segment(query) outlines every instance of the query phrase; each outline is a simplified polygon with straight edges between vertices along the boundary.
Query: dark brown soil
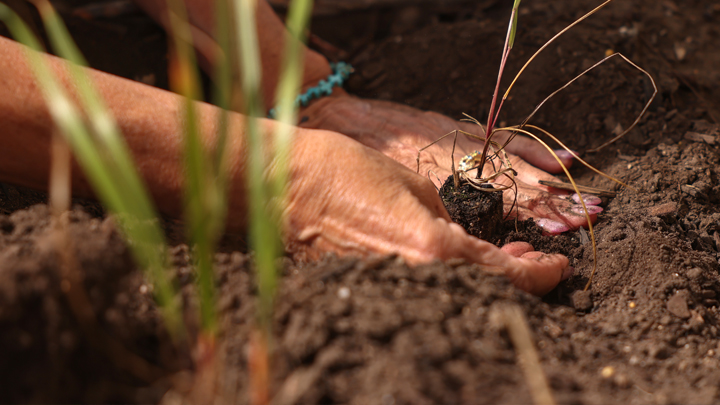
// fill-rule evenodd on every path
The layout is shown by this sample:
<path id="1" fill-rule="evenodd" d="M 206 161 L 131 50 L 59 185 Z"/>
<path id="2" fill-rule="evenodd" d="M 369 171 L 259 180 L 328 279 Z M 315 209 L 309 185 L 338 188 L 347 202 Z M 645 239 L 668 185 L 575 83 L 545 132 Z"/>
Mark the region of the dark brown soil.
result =
<path id="1" fill-rule="evenodd" d="M 626 129 L 647 100 L 651 89 L 641 74 L 623 63 L 609 62 L 550 101 L 532 121 L 556 134 L 596 167 L 632 185 L 608 200 L 595 228 L 597 243 L 597 271 L 589 295 L 577 297 L 594 267 L 592 249 L 584 232 L 546 238 L 522 223 L 529 233 L 509 233 L 503 240 L 528 240 L 538 248 L 568 255 L 577 273 L 542 300 L 514 289 L 503 277 L 486 275 L 479 267 L 456 262 L 408 268 L 399 258 L 339 259 L 332 257 L 311 265 L 287 263 L 276 314 L 273 389 L 280 403 L 528 403 L 532 400 L 512 343 L 497 318 L 498 309 L 511 302 L 525 312 L 548 381 L 557 402 L 584 404 L 633 403 L 720 403 L 719 298 L 720 205 L 718 126 L 720 111 L 720 7 L 707 1 L 618 0 L 548 48 L 518 83 L 501 119 L 511 124 L 520 122 L 544 97 L 611 50 L 621 51 L 653 75 L 660 95 L 638 127 L 619 142 L 594 155 L 583 152 L 611 138 L 618 125 Z M 50 241 L 49 215 L 45 205 L 28 206 L 44 199 L 44 195 L 5 185 L 0 190 L 0 288 L 0 402 L 157 402 L 167 389 L 167 383 L 147 384 L 135 369 L 122 370 L 110 345 L 94 335 L 109 335 L 112 340 L 169 374 L 189 366 L 187 350 L 173 348 L 165 335 L 149 288 L 130 261 L 124 244 L 101 213 L 78 208 L 73 212 L 70 233 L 82 268 L 95 326 L 87 326 L 70 308 Z M 355 14 L 319 18 L 315 32 L 346 51 L 357 70 L 349 89 L 360 96 L 393 100 L 459 117 L 462 112 L 483 118 L 490 100 L 511 2 L 485 1 L 444 12 L 441 6 L 372 9 Z M 163 34 L 141 14 L 91 22 L 69 19 L 95 66 L 134 78 L 153 77 L 162 85 Z M 249 257 L 232 251 L 217 256 L 217 277 L 223 321 L 221 358 L 226 366 L 221 377 L 236 402 L 247 402 L 247 341 L 255 299 Z M 536 48 L 599 0 L 540 0 L 522 3 L 518 36 L 506 75 L 509 79 Z M 173 251 L 178 282 L 190 300 L 187 246 L 179 245 Z M 573 173 L 581 184 L 608 189 L 617 187 L 611 182 L 581 167 Z M 699 143 L 688 131 L 711 136 L 715 144 Z M 116 48 L 100 47 L 107 39 Z"/>
<path id="2" fill-rule="evenodd" d="M 459 182 L 459 187 L 455 188 L 453 176 L 449 176 L 440 189 L 439 193 L 444 205 L 453 221 L 461 225 L 469 234 L 488 241 L 494 241 L 497 229 L 501 227 L 503 216 L 503 200 L 501 191 L 492 191 L 492 186 L 484 191 L 476 189 L 468 181 Z"/>

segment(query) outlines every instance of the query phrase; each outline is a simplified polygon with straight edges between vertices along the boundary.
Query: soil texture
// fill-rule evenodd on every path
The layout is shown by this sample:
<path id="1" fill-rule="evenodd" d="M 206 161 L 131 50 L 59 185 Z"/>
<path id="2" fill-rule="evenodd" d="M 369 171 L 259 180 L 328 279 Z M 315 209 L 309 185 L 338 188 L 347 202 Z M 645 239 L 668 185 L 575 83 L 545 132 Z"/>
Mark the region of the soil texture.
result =
<path id="1" fill-rule="evenodd" d="M 463 180 L 455 187 L 453 176 L 449 176 L 439 191 L 444 205 L 453 221 L 461 225 L 469 234 L 485 240 L 492 241 L 495 237 L 496 231 L 500 226 L 503 219 L 503 200 L 501 191 L 492 191 L 491 187 L 485 188 L 485 191 L 474 188 L 469 182 Z"/>
<path id="2" fill-rule="evenodd" d="M 499 119 L 508 124 L 520 123 L 546 96 L 612 51 L 620 51 L 652 75 L 659 93 L 634 131 L 596 154 L 587 153 L 630 125 L 654 92 L 651 83 L 640 71 L 617 59 L 605 63 L 550 100 L 531 121 L 558 136 L 592 165 L 632 186 L 624 188 L 576 164 L 572 174 L 580 184 L 617 191 L 617 198 L 606 199 L 595 227 L 596 259 L 586 230 L 553 237 L 543 235 L 531 223 L 505 224 L 500 241 L 526 240 L 542 251 L 567 254 L 576 273 L 542 300 L 514 288 L 504 277 L 489 275 L 476 265 L 453 261 L 410 268 L 398 257 L 362 259 L 328 257 L 312 264 L 286 263 L 274 320 L 272 389 L 277 403 L 421 404 L 426 403 L 532 403 L 532 398 L 513 343 L 500 316 L 508 306 L 519 308 L 525 317 L 551 390 L 558 403 L 589 404 L 720 404 L 720 302 L 720 182 L 720 53 L 720 5 L 705 1 L 616 0 L 546 49 L 517 83 Z M 152 289 L 131 262 L 126 246 L 97 205 L 78 201 L 69 217 L 68 234 L 80 267 L 87 305 L 79 307 L 53 247 L 56 239 L 43 193 L 2 184 L 0 194 L 0 402 L 160 402 L 172 384 L 166 377 L 192 372 L 190 350 L 171 344 L 152 298 Z M 490 104 L 512 1 L 431 3 L 387 2 L 352 13 L 316 16 L 313 27 L 329 55 L 341 55 L 357 68 L 348 89 L 359 96 L 391 100 L 461 118 L 463 112 L 483 120 Z M 87 21 L 71 15 L 77 1 L 58 4 L 93 67 L 159 86 L 167 84 L 164 33 L 140 12 Z M 256 297 L 250 257 L 232 243 L 216 259 L 222 326 L 219 355 L 224 367 L 219 379 L 233 402 L 248 403 L 248 341 Z M 517 38 L 503 82 L 505 87 L 531 54 L 558 31 L 601 2 L 596 0 L 539 0 L 521 3 Z M 194 310 L 187 246 L 177 243 L 172 252 L 176 278 L 189 314 Z M 589 292 L 581 292 L 596 266 Z"/>

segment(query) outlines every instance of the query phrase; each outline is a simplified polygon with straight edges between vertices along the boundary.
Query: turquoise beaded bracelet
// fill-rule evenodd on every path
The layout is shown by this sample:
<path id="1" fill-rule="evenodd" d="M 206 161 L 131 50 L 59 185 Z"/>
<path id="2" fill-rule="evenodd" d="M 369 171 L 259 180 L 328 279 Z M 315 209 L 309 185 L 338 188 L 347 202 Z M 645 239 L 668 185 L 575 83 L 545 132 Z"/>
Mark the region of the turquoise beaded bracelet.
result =
<path id="1" fill-rule="evenodd" d="M 305 107 L 314 99 L 318 99 L 324 96 L 329 96 L 332 92 L 334 87 L 341 87 L 343 84 L 354 70 L 350 64 L 343 62 L 339 62 L 335 63 L 330 63 L 330 65 L 332 72 L 325 80 L 321 80 L 316 86 L 310 88 L 304 93 L 297 96 L 294 103 L 296 107 Z M 268 113 L 268 118 L 276 119 L 277 114 L 276 108 L 272 108 Z"/>

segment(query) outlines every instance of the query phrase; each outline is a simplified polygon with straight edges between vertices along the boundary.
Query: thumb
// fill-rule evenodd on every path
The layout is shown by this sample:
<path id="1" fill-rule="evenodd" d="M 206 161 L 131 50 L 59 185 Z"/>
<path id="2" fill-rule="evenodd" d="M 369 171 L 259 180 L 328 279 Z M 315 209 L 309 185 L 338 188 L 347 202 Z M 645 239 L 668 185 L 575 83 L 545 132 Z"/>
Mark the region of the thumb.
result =
<path id="1" fill-rule="evenodd" d="M 566 257 L 559 254 L 545 254 L 541 252 L 532 251 L 532 246 L 523 242 L 515 243 L 511 248 L 501 249 L 490 243 L 468 235 L 459 225 L 453 223 L 448 226 L 451 236 L 445 239 L 452 242 L 452 246 L 460 247 L 460 251 L 455 251 L 452 257 L 461 257 L 480 265 L 486 270 L 493 273 L 506 275 L 516 287 L 536 295 L 542 295 L 552 290 L 562 279 L 567 278 L 572 270 Z M 519 254 L 521 257 L 514 257 L 513 254 Z"/>

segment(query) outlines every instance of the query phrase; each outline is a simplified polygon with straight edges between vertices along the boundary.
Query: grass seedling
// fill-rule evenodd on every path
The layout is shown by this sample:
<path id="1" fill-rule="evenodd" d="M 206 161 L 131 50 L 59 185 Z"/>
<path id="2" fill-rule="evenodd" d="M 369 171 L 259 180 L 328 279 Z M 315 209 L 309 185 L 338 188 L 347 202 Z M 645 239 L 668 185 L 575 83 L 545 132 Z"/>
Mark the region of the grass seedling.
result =
<path id="1" fill-rule="evenodd" d="M 248 160 L 247 181 L 249 193 L 250 245 L 255 254 L 255 262 L 259 296 L 258 320 L 263 327 L 269 327 L 276 286 L 277 271 L 274 260 L 281 254 L 281 236 L 278 228 L 279 222 L 268 210 L 274 187 L 270 186 L 270 180 L 265 178 L 265 170 L 271 162 L 267 160 L 269 143 L 262 135 L 257 119 L 249 118 L 247 122 L 248 152 Z M 255 21 L 256 9 L 256 0 L 238 0 L 235 4 L 235 22 L 237 27 L 241 72 L 241 82 L 245 104 L 245 114 L 249 117 L 260 117 L 264 115 L 264 110 L 260 92 L 261 76 L 260 52 L 258 46 L 257 29 Z"/>
<path id="2" fill-rule="evenodd" d="M 479 167 L 477 177 L 481 179 L 484 164 L 487 158 L 488 151 L 491 145 L 490 141 L 494 133 L 494 127 L 502 107 L 502 100 L 496 112 L 495 109 L 496 101 L 498 96 L 502 77 L 506 64 L 508 58 L 514 44 L 515 36 L 517 31 L 518 19 L 518 13 L 519 5 L 521 0 L 515 0 L 512 8 L 508 30 L 507 32 L 496 85 L 488 115 L 488 120 L 486 128 L 486 141 L 479 161 L 482 163 Z"/>
<path id="3" fill-rule="evenodd" d="M 513 184 L 515 172 L 503 151 L 505 147 L 517 133 L 522 133 L 531 137 L 544 146 L 553 156 L 560 165 L 571 183 L 574 190 L 580 197 L 579 201 L 584 211 L 593 247 L 593 269 L 584 290 L 587 290 L 591 284 L 597 265 L 597 249 L 593 227 L 585 202 L 577 185 L 567 169 L 559 158 L 550 147 L 529 129 L 541 132 L 556 142 L 582 164 L 599 174 L 627 188 L 626 184 L 592 167 L 550 133 L 536 126 L 527 124 L 534 114 L 552 97 L 601 64 L 613 57 L 618 56 L 647 76 L 656 90 L 634 122 L 625 131 L 593 151 L 597 151 L 616 141 L 633 129 L 647 110 L 657 93 L 657 88 L 653 79 L 647 72 L 621 54 L 616 53 L 605 58 L 580 74 L 542 101 L 520 125 L 503 128 L 496 127 L 498 117 L 504 103 L 517 80 L 531 62 L 545 49 L 560 36 L 613 1 L 607 0 L 569 25 L 554 36 L 532 55 L 516 75 L 496 108 L 502 76 L 517 32 L 519 0 L 515 0 L 513 6 L 500 65 L 500 69 L 489 112 L 484 138 L 461 131 L 455 131 L 445 135 L 432 144 L 454 133 L 456 138 L 458 132 L 485 142 L 482 152 L 474 152 L 462 158 L 457 171 L 454 166 L 454 155 L 452 171 L 456 190 L 461 180 L 467 181 L 478 189 L 484 191 L 497 191 L 480 187 L 502 176 L 508 177 Z M 503 145 L 499 145 L 491 140 L 496 131 L 511 131 L 510 135 Z M 482 171 L 487 163 L 492 163 L 493 173 L 486 176 Z M 478 172 L 475 178 L 471 178 L 467 173 L 477 168 Z M 474 118 L 467 116 L 468 120 L 481 126 Z M 430 145 L 418 151 L 418 170 L 419 168 L 419 153 Z M 495 160 L 499 160 L 499 167 L 495 167 Z"/>
<path id="4" fill-rule="evenodd" d="M 166 273 L 167 266 L 166 247 L 153 205 L 134 166 L 130 153 L 114 120 L 81 68 L 87 64 L 71 39 L 64 25 L 47 1 L 38 1 L 37 5 L 53 46 L 59 55 L 69 60 L 68 69 L 70 78 L 77 89 L 80 107 L 76 106 L 44 60 L 40 43 L 22 21 L 6 6 L 0 3 L 0 16 L 16 39 L 28 47 L 27 58 L 46 100 L 51 116 L 60 132 L 69 145 L 101 201 L 115 217 L 122 233 L 130 241 L 131 251 L 154 285 L 154 291 L 168 328 L 173 337 L 183 336 L 182 319 L 175 299 L 176 293 Z"/>
<path id="5" fill-rule="evenodd" d="M 253 402 L 262 403 L 268 401 L 267 383 L 269 376 L 270 328 L 278 275 L 277 260 L 283 253 L 281 234 L 284 196 L 286 186 L 292 130 L 290 126 L 296 122 L 296 109 L 294 102 L 302 75 L 301 44 L 312 6 L 311 1 L 296 1 L 291 4 L 287 23 L 289 32 L 277 96 L 280 121 L 288 125 L 279 125 L 272 139 L 268 139 L 261 133 L 257 120 L 247 118 L 248 149 L 247 154 L 248 169 L 247 175 L 250 227 L 250 246 L 254 251 L 259 296 L 257 318 L 259 329 L 253 336 L 252 352 L 258 355 L 251 359 L 254 397 Z M 212 257 L 227 209 L 226 143 L 232 135 L 227 126 L 227 113 L 222 112 L 219 117 L 216 152 L 214 156 L 203 148 L 196 124 L 198 120 L 193 101 L 199 97 L 199 85 L 186 12 L 181 1 L 171 0 L 169 4 L 174 54 L 171 71 L 171 81 L 175 90 L 186 97 L 185 116 L 186 133 L 185 154 L 188 188 L 186 194 L 186 218 L 198 266 L 198 278 L 200 282 L 201 314 L 205 331 L 212 336 L 215 331 L 215 319 L 212 281 Z M 260 94 L 261 72 L 255 16 L 256 1 L 239 0 L 232 2 L 216 1 L 217 37 L 222 53 L 216 66 L 216 103 L 222 107 L 230 109 L 233 89 L 232 72 L 235 56 L 239 54 L 239 63 L 244 112 L 249 117 L 260 117 L 264 109 Z M 273 166 L 272 173 L 267 174 L 267 168 Z M 233 48 L 233 43 L 238 43 L 238 49 Z"/>
<path id="6" fill-rule="evenodd" d="M 53 119 L 84 170 L 101 201 L 115 217 L 139 264 L 147 271 L 167 325 L 173 336 L 183 336 L 183 331 L 176 293 L 167 274 L 167 250 L 156 213 L 134 165 L 119 129 L 81 67 L 87 64 L 70 37 L 64 25 L 47 1 L 39 0 L 37 5 L 53 46 L 59 55 L 71 61 L 69 68 L 70 77 L 78 90 L 79 106 L 75 105 L 44 61 L 40 43 L 18 17 L 5 5 L 0 4 L 0 16 L 18 40 L 34 50 L 26 54 L 47 101 Z M 173 89 L 185 97 L 183 121 L 185 139 L 184 158 L 186 176 L 185 219 L 196 265 L 200 307 L 201 334 L 197 344 L 208 343 L 209 357 L 214 357 L 214 342 L 218 326 L 217 321 L 212 263 L 216 245 L 224 229 L 224 220 L 227 213 L 227 143 L 231 138 L 228 127 L 228 112 L 222 111 L 218 117 L 219 125 L 213 150 L 207 150 L 201 139 L 196 101 L 201 94 L 187 14 L 181 0 L 170 0 L 168 5 L 172 44 L 170 78 Z M 281 123 L 272 140 L 261 135 L 258 119 L 247 118 L 248 148 L 247 152 L 250 217 L 250 245 L 255 250 L 259 298 L 257 318 L 264 354 L 263 366 L 267 370 L 270 329 L 278 272 L 276 261 L 283 253 L 281 233 L 292 134 L 297 114 L 295 100 L 302 78 L 302 45 L 313 2 L 306 0 L 296 0 L 290 6 L 285 56 L 277 97 Z M 239 54 L 245 112 L 250 117 L 264 116 L 259 86 L 261 72 L 255 17 L 255 0 L 216 1 L 218 30 L 217 37 L 222 53 L 216 66 L 216 103 L 226 109 L 232 107 L 233 89 L 237 87 L 232 81 L 234 56 Z M 58 158 L 56 174 L 67 177 L 67 169 Z M 70 196 L 53 191 L 60 201 L 67 201 Z M 67 194 L 68 186 L 57 188 Z M 63 156 L 60 142 L 57 156 Z M 272 174 L 267 175 L 266 169 L 273 166 Z M 256 402 L 267 402 L 267 395 Z M 64 183 L 62 178 L 52 184 Z M 264 385 L 267 391 L 267 371 Z"/>
<path id="7" fill-rule="evenodd" d="M 294 101 L 301 83 L 303 61 L 300 46 L 305 39 L 305 29 L 309 20 L 312 2 L 308 0 L 296 0 L 291 3 L 287 20 L 288 35 L 279 84 L 277 90 L 278 120 L 285 125 L 278 125 L 272 140 L 263 139 L 257 120 L 251 118 L 247 120 L 248 148 L 248 176 L 250 215 L 250 244 L 255 253 L 256 274 L 259 294 L 257 316 L 258 328 L 252 336 L 251 360 L 252 392 L 251 403 L 267 403 L 269 399 L 267 388 L 269 377 L 269 359 L 272 316 L 278 276 L 277 260 L 283 253 L 281 234 L 291 145 L 292 125 L 296 124 L 297 108 Z M 235 11 L 240 58 L 242 88 L 244 93 L 245 112 L 248 117 L 258 117 L 264 115 L 260 93 L 261 71 L 255 18 L 256 0 L 236 0 Z M 273 173 L 266 173 L 266 169 L 271 166 L 272 161 Z"/>
<path id="8" fill-rule="evenodd" d="M 219 134 L 215 134 L 218 141 L 215 154 L 208 150 L 201 140 L 196 101 L 201 98 L 201 89 L 190 28 L 184 3 L 179 0 L 168 0 L 168 7 L 171 35 L 170 83 L 173 90 L 184 97 L 183 116 L 184 130 L 185 206 L 185 218 L 187 234 L 190 241 L 197 270 L 198 293 L 200 304 L 200 316 L 204 338 L 209 346 L 213 347 L 217 330 L 213 262 L 216 246 L 224 230 L 224 222 L 227 211 L 227 171 L 224 166 L 227 135 L 227 120 L 222 112 L 220 117 Z M 221 102 L 227 103 L 226 93 L 221 93 Z"/>

